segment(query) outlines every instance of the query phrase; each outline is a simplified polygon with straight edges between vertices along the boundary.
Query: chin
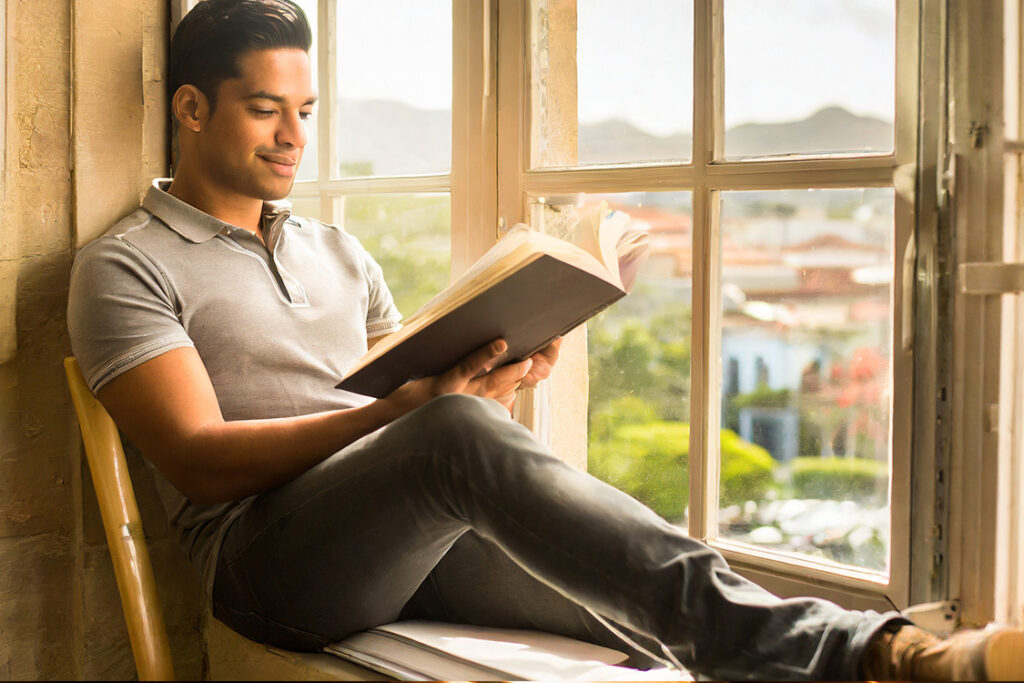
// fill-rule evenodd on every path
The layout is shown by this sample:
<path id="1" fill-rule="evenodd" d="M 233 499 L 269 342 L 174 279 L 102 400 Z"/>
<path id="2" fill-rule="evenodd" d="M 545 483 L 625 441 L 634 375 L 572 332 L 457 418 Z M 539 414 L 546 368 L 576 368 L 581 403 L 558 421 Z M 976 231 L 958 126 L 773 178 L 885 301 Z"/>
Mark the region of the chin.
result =
<path id="1" fill-rule="evenodd" d="M 273 201 L 283 199 L 291 192 L 293 183 L 289 182 L 286 186 L 267 186 L 260 188 L 259 198 L 265 201 Z"/>

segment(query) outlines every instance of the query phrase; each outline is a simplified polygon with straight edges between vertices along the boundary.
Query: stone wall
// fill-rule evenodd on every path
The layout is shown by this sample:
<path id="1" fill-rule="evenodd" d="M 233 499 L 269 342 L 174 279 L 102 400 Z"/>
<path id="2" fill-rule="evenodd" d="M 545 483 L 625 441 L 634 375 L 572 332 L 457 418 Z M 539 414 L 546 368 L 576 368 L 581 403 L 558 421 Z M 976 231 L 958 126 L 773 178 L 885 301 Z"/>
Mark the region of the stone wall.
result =
<path id="1" fill-rule="evenodd" d="M 60 362 L 70 352 L 64 320 L 69 270 L 75 249 L 98 235 L 137 204 L 149 178 L 166 173 L 166 112 L 163 77 L 167 30 L 167 3 L 161 0 L 105 0 L 102 4 L 80 0 L 6 0 L 6 128 L 0 223 L 0 679 L 131 679 L 135 672 L 103 532 Z M 204 668 L 198 581 L 171 536 L 146 470 L 135 460 L 132 469 L 168 622 L 177 673 L 180 678 L 201 678 Z"/>

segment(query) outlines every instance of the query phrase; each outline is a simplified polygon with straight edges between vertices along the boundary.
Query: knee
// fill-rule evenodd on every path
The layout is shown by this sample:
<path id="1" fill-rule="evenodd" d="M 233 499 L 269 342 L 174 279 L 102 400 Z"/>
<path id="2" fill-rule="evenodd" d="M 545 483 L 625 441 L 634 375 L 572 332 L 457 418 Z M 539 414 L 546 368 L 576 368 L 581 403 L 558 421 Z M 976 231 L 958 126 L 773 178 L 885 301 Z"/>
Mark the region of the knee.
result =
<path id="1" fill-rule="evenodd" d="M 528 430 L 511 420 L 508 411 L 495 401 L 474 396 L 461 394 L 447 394 L 433 399 L 406 416 L 406 435 L 414 440 L 417 447 L 428 447 L 437 452 L 452 455 L 460 452 L 478 454 L 501 453 L 525 438 L 530 438 Z"/>
<path id="2" fill-rule="evenodd" d="M 505 428 L 511 423 L 508 412 L 499 404 L 492 400 L 465 394 L 445 394 L 431 400 L 414 411 L 415 416 L 426 429 L 437 430 L 447 434 L 471 432 L 475 433 L 482 429 Z"/>

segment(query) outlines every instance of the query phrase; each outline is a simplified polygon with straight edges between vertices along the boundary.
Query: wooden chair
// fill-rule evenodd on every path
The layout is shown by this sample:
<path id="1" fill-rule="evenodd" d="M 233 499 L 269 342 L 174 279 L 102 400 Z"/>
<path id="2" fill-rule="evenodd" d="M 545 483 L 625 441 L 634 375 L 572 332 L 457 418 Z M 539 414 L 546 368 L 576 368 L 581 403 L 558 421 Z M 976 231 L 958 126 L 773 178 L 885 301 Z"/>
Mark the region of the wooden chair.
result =
<path id="1" fill-rule="evenodd" d="M 174 673 L 167 633 L 142 524 L 118 429 L 110 416 L 87 386 L 76 360 L 69 356 L 64 363 L 70 391 L 77 414 L 118 586 L 133 655 L 140 680 L 174 680 Z M 210 674 L 212 679 L 255 680 L 380 680 L 382 675 L 328 654 L 291 652 L 249 641 L 211 617 L 205 634 L 210 654 Z"/>
<path id="2" fill-rule="evenodd" d="M 107 412 L 88 388 L 75 359 L 69 356 L 64 363 L 72 399 L 77 413 L 119 590 L 134 658 L 140 680 L 174 680 L 174 674 L 166 629 L 159 601 L 141 519 L 117 427 Z"/>

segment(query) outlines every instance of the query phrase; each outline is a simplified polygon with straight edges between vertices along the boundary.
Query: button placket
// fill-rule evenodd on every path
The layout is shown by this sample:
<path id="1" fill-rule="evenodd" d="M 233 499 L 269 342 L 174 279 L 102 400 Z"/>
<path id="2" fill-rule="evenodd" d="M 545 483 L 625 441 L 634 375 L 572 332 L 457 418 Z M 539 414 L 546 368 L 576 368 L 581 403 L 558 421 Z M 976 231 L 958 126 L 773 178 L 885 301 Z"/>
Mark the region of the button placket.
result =
<path id="1" fill-rule="evenodd" d="M 283 249 L 282 244 L 287 242 L 287 231 L 285 230 L 288 214 L 276 214 L 266 227 L 268 249 L 274 270 L 286 291 L 290 301 L 294 304 L 308 304 L 305 289 L 299 281 L 284 267 L 280 255 Z"/>

